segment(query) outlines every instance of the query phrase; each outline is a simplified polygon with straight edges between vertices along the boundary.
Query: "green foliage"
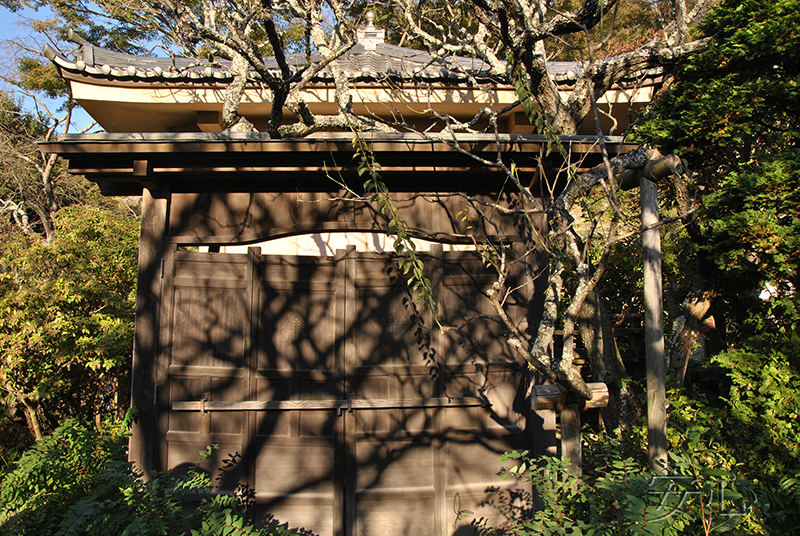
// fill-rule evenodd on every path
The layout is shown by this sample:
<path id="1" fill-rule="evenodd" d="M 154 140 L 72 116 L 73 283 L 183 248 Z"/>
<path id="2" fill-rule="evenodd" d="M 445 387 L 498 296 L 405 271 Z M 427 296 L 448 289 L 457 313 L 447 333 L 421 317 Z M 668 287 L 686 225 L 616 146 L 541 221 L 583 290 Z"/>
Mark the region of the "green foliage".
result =
<path id="1" fill-rule="evenodd" d="M 505 475 L 527 477 L 536 488 L 543 506 L 532 520 L 515 522 L 507 527 L 491 529 L 481 525 L 482 534 L 701 534 L 726 531 L 736 534 L 794 534 L 800 532 L 800 434 L 797 427 L 800 410 L 800 337 L 796 332 L 783 336 L 767 333 L 742 342 L 741 347 L 715 355 L 710 362 L 694 367 L 691 374 L 697 379 L 691 391 L 669 391 L 668 400 L 669 478 L 650 474 L 647 464 L 647 424 L 642 418 L 627 433 L 594 433 L 584 428 L 584 477 L 575 479 L 564 462 L 556 458 L 527 459 L 526 453 L 510 453 L 503 461 L 516 460 L 517 466 L 504 469 Z"/>
<path id="2" fill-rule="evenodd" d="M 800 22 L 800 2 L 796 0 L 776 0 L 768 3 L 755 0 L 725 0 L 707 16 L 703 28 L 706 35 L 713 36 L 714 45 L 692 58 L 679 74 L 679 82 L 659 100 L 654 116 L 639 129 L 646 139 L 667 150 L 681 152 L 689 158 L 692 169 L 705 168 L 709 160 L 720 162 L 746 162 L 754 153 L 793 145 L 797 132 L 797 120 L 800 115 L 800 61 L 800 35 L 796 30 Z"/>
<path id="3" fill-rule="evenodd" d="M 797 371 L 800 360 L 797 349 L 798 343 L 795 339 L 793 354 L 784 353 L 780 348 L 764 347 L 757 353 L 750 349 L 732 350 L 714 357 L 714 362 L 726 368 L 732 383 L 729 399 L 731 413 L 748 431 L 755 441 L 751 442 L 751 454 L 754 463 L 760 461 L 763 470 L 774 475 L 785 473 L 787 463 L 794 464 L 795 477 L 800 477 L 800 448 L 798 424 L 800 420 L 800 376 Z"/>
<path id="4" fill-rule="evenodd" d="M 800 530 L 800 433 L 798 426 L 800 411 L 800 338 L 794 333 L 790 338 L 766 336 L 745 341 L 740 348 L 722 352 L 692 374 L 705 384 L 705 392 L 719 391 L 720 398 L 712 403 L 697 384 L 693 394 L 671 393 L 669 418 L 677 427 L 704 425 L 706 438 L 702 455 L 738 472 L 746 478 L 760 483 L 764 491 L 761 501 L 764 532 L 787 534 Z"/>
<path id="5" fill-rule="evenodd" d="M 800 21 L 800 0 L 779 0 L 764 3 L 753 0 L 725 0 L 709 12 L 701 30 L 713 39 L 713 45 L 691 58 L 679 71 L 675 84 L 659 98 L 650 114 L 637 129 L 640 139 L 657 146 L 664 152 L 677 152 L 687 159 L 695 175 L 694 194 L 701 208 L 686 229 L 691 237 L 672 266 L 676 272 L 695 270 L 710 283 L 701 289 L 711 291 L 715 301 L 710 312 L 727 343 L 745 339 L 758 331 L 787 332 L 796 321 L 798 277 L 798 236 L 800 176 L 800 156 L 796 143 L 800 125 L 800 35 L 796 30 Z M 774 290 L 771 302 L 763 302 L 757 298 L 767 285 Z"/>
<path id="6" fill-rule="evenodd" d="M 122 443 L 112 434 L 104 435 L 70 420 L 57 429 L 54 434 L 40 441 L 17 462 L 16 469 L 4 477 L 0 499 L 1 508 L 0 521 L 4 534 L 46 533 L 55 534 L 59 521 L 58 513 L 63 512 L 98 486 L 94 479 L 98 468 L 105 468 L 114 460 L 120 459 L 122 455 Z"/>
<path id="7" fill-rule="evenodd" d="M 0 203 L 3 216 L 0 220 L 0 367 L 0 412 L 6 413 L 0 425 L 0 473 L 21 454 L 36 434 L 36 425 L 46 434 L 68 415 L 81 415 L 88 418 L 117 395 L 118 387 L 126 384 L 127 367 L 112 365 L 130 352 L 133 304 L 130 294 L 135 282 L 133 270 L 137 248 L 135 211 L 123 206 L 126 202 L 102 198 L 98 189 L 80 177 L 69 175 L 63 162 L 57 161 L 48 176 L 43 173 L 48 164 L 35 143 L 47 134 L 49 122 L 23 111 L 19 103 L 4 92 L 0 93 Z M 49 246 L 42 243 L 42 235 L 52 236 L 53 213 L 60 207 L 80 204 L 94 205 L 101 208 L 69 209 L 59 215 L 54 225 L 64 234 Z M 103 343 L 92 351 L 89 347 L 92 339 Z M 129 217 L 120 217 L 114 209 L 124 208 Z M 100 359 L 82 360 L 94 351 Z M 49 180 L 50 192 L 45 188 L 45 176 Z M 115 273 L 125 264 L 126 273 Z M 85 370 L 90 360 L 95 368 Z M 85 293 L 76 300 L 75 293 Z"/>
<path id="8" fill-rule="evenodd" d="M 502 460 L 520 460 L 519 465 L 501 471 L 501 476 L 521 476 L 534 485 L 544 506 L 531 520 L 516 521 L 499 533 L 523 536 L 540 535 L 703 534 L 728 531 L 737 527 L 753 528 L 751 521 L 758 515 L 754 484 L 736 479 L 735 474 L 699 455 L 702 430 L 690 430 L 682 439 L 681 447 L 671 452 L 669 471 L 663 475 L 649 472 L 646 460 L 630 456 L 632 449 L 617 438 L 606 438 L 598 448 L 595 463 L 581 480 L 573 476 L 567 463 L 558 458 L 547 456 L 531 460 L 527 458 L 527 453 L 512 452 L 505 455 Z"/>
<path id="9" fill-rule="evenodd" d="M 7 535 L 38 535 L 45 534 L 57 536 L 82 535 L 187 535 L 207 536 L 293 534 L 285 529 L 270 531 L 256 528 L 246 523 L 241 511 L 241 501 L 235 495 L 216 493 L 211 489 L 210 477 L 193 469 L 185 475 L 154 474 L 148 482 L 141 480 L 130 463 L 123 460 L 128 427 L 119 422 L 101 433 L 76 421 L 67 421 L 50 436 L 39 442 L 18 462 L 15 470 L 4 478 L 0 495 L 0 531 Z"/>
<path id="10" fill-rule="evenodd" d="M 756 337 L 781 340 L 797 332 L 800 319 L 800 297 L 796 291 L 800 282 L 798 267 L 800 246 L 800 212 L 797 205 L 800 200 L 800 152 L 778 154 L 774 160 L 770 156 L 742 167 L 740 171 L 728 175 L 723 181 L 724 189 L 707 196 L 708 216 L 702 228 L 709 241 L 704 245 L 702 253 L 715 262 L 718 270 L 725 273 L 723 302 L 728 311 L 728 317 L 736 321 L 737 333 L 741 339 Z"/>
<path id="11" fill-rule="evenodd" d="M 93 44 L 109 49 L 136 54 L 147 54 L 148 50 L 142 46 L 143 42 L 152 41 L 156 36 L 154 21 L 147 17 L 142 5 L 134 2 L 122 3 L 111 0 L 0 0 L 0 5 L 12 11 L 17 11 L 24 8 L 45 12 L 48 10 L 56 15 L 56 20 L 46 21 L 54 32 L 48 32 L 52 39 L 65 40 L 68 29 L 72 29 Z M 43 29 L 40 23 L 37 29 Z"/>
<path id="12" fill-rule="evenodd" d="M 16 422 L 7 414 L 0 416 L 0 479 L 9 470 L 14 462 L 33 444 L 34 440 L 33 436 L 23 423 Z"/>
<path id="13" fill-rule="evenodd" d="M 398 267 L 407 278 L 407 283 L 413 292 L 417 292 L 416 299 L 422 302 L 423 308 L 431 310 L 438 324 L 438 300 L 433 291 L 431 280 L 423 275 L 424 263 L 421 258 L 417 255 L 416 248 L 407 223 L 399 218 L 397 207 L 380 175 L 381 166 L 364 140 L 357 135 L 353 139 L 353 146 L 356 150 L 353 158 L 360 160 L 357 169 L 359 177 L 366 177 L 363 187 L 366 192 L 371 194 L 371 201 L 377 203 L 380 213 L 387 219 L 387 234 L 396 236 L 393 247 L 399 258 Z"/>
<path id="14" fill-rule="evenodd" d="M 709 428 L 710 443 L 716 455 L 726 457 L 737 470 L 748 478 L 762 483 L 768 492 L 765 498 L 766 525 L 775 533 L 791 533 L 800 530 L 800 430 L 797 425 L 800 414 L 800 337 L 795 332 L 789 336 L 777 337 L 768 334 L 747 340 L 738 348 L 717 354 L 702 370 L 695 371 L 698 377 L 724 377 L 726 385 L 719 403 L 710 405 L 701 394 L 676 396 L 671 407 L 671 419 L 679 425 L 702 422 Z"/>
<path id="15" fill-rule="evenodd" d="M 713 435 L 704 427 L 690 429 L 685 434 L 676 429 L 670 430 L 671 449 L 668 468 L 662 475 L 649 471 L 646 450 L 646 426 L 641 422 L 632 435 L 589 435 L 590 453 L 584 460 L 584 475 L 580 479 L 573 475 L 567 462 L 556 457 L 527 458 L 527 452 L 506 453 L 502 461 L 517 460 L 517 465 L 501 470 L 501 476 L 521 476 L 534 486 L 543 507 L 536 512 L 533 519 L 512 521 L 507 527 L 489 528 L 479 521 L 481 535 L 544 535 L 707 534 L 731 531 L 735 534 L 765 534 L 764 511 L 769 505 L 762 503 L 766 492 L 758 483 L 740 478 L 727 456 L 717 452 Z"/>
<path id="16" fill-rule="evenodd" d="M 777 301 L 793 297 L 800 264 L 800 212 L 800 150 L 792 149 L 775 155 L 763 155 L 742 165 L 722 178 L 717 189 L 703 197 L 705 215 L 702 222 L 703 232 L 707 239 L 704 249 L 720 270 L 730 273 L 742 272 L 757 273 L 758 277 L 749 276 L 760 289 L 766 282 L 772 286 L 772 294 Z M 769 327 L 763 323 L 755 328 L 759 330 Z M 787 326 L 775 326 L 785 331 Z"/>
<path id="17" fill-rule="evenodd" d="M 67 97 L 67 86 L 65 81 L 51 62 L 40 58 L 22 57 L 17 62 L 17 67 L 20 73 L 19 86 L 30 91 L 40 91 L 52 99 Z"/>
<path id="18" fill-rule="evenodd" d="M 119 389 L 126 385 L 132 345 L 138 220 L 119 216 L 100 209 L 76 206 L 60 210 L 55 217 L 58 234 L 51 244 L 45 245 L 37 237 L 10 235 L 0 245 L 0 392 L 2 403 L 8 408 L 24 407 L 29 423 L 44 418 L 40 428 L 53 427 L 69 415 L 90 418 L 127 403 L 124 399 L 115 402 Z"/>
<path id="19" fill-rule="evenodd" d="M 82 177 L 69 174 L 63 161 L 56 161 L 49 175 L 45 175 L 47 163 L 36 143 L 45 138 L 52 124 L 49 120 L 23 111 L 19 102 L 4 92 L 0 91 L 0 173 L 0 204 L 3 216 L 0 220 L 0 230 L 4 236 L 10 233 L 45 234 L 44 228 L 51 220 L 52 213 L 59 208 L 75 204 L 85 204 L 132 213 L 124 199 L 112 199 L 103 197 L 96 185 L 91 184 Z M 51 189 L 49 195 L 45 186 L 45 178 L 49 181 Z"/>

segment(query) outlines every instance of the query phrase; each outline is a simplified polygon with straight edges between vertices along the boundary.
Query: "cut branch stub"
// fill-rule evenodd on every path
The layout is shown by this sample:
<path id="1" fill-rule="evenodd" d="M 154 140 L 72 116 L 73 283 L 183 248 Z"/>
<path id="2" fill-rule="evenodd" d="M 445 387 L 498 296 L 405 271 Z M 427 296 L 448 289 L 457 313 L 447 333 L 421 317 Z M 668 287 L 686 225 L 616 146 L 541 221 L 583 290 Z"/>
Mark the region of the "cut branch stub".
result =
<path id="1" fill-rule="evenodd" d="M 674 154 L 657 159 L 648 160 L 644 167 L 639 169 L 629 169 L 620 174 L 617 178 L 620 190 L 630 190 L 639 187 L 641 178 L 645 178 L 654 182 L 658 182 L 663 179 L 671 175 L 686 173 L 686 167 L 681 158 Z"/>
<path id="2" fill-rule="evenodd" d="M 567 390 L 563 387 L 559 385 L 535 385 L 531 397 L 531 406 L 533 410 L 555 410 L 559 411 L 565 407 L 567 403 Z M 602 408 L 608 404 L 609 396 L 608 386 L 604 383 L 600 382 L 593 382 L 587 384 L 592 396 L 591 399 L 585 401 L 582 409 Z"/>

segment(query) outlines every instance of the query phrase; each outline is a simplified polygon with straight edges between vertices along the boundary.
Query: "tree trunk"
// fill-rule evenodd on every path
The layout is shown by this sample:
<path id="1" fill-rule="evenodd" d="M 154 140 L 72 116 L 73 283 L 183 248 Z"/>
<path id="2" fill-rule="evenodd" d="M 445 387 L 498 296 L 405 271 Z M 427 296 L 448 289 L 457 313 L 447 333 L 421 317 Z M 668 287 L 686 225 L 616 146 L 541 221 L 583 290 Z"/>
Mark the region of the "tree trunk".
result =
<path id="1" fill-rule="evenodd" d="M 597 287 L 594 292 L 587 297 L 576 319 L 578 323 L 582 342 L 588 354 L 594 381 L 606 383 L 609 389 L 609 404 L 601 410 L 604 428 L 609 432 L 618 428 L 625 430 L 631 429 L 635 416 L 636 402 L 632 392 L 624 387 L 623 379 L 629 377 L 619 354 L 609 316 L 603 304 L 602 294 Z"/>
<path id="2" fill-rule="evenodd" d="M 707 260 L 701 249 L 698 253 L 699 262 L 698 274 L 689 293 L 683 300 L 679 308 L 679 313 L 675 315 L 667 344 L 667 362 L 671 365 L 680 364 L 681 368 L 676 378 L 676 383 L 679 388 L 684 385 L 687 368 L 692 349 L 700 335 L 704 335 L 716 328 L 712 319 L 703 320 L 715 299 L 718 270 L 715 265 Z M 694 201 L 686 183 L 679 175 L 673 175 L 669 181 L 680 211 L 685 214 L 692 206 Z M 705 240 L 696 223 L 691 219 L 685 219 L 685 229 L 695 244 L 704 244 Z"/>
<path id="3" fill-rule="evenodd" d="M 569 471 L 576 477 L 582 477 L 581 423 L 580 410 L 577 405 L 571 404 L 565 407 L 561 412 L 560 418 L 561 426 L 561 439 L 562 459 L 569 461 Z"/>
<path id="4" fill-rule="evenodd" d="M 55 164 L 58 158 L 58 155 L 54 153 L 49 155 L 44 169 L 42 172 L 42 176 L 43 188 L 47 204 L 47 209 L 51 216 L 59 209 L 56 203 L 53 185 L 53 179 L 52 177 Z"/>
<path id="5" fill-rule="evenodd" d="M 234 74 L 234 79 L 227 88 L 223 105 L 222 116 L 223 125 L 226 131 L 247 133 L 255 131 L 255 127 L 245 118 L 239 114 L 239 109 L 244 93 L 247 81 L 247 77 L 249 66 L 246 59 L 242 55 L 238 53 L 234 55 L 231 65 L 231 70 Z"/>
<path id="6" fill-rule="evenodd" d="M 34 435 L 36 441 L 41 441 L 44 437 L 36 411 L 36 405 L 31 403 L 30 401 L 23 397 L 20 398 L 25 409 L 25 413 L 28 427 Z"/>
<path id="7" fill-rule="evenodd" d="M 667 361 L 672 365 L 680 365 L 680 371 L 676 377 L 676 386 L 680 388 L 684 385 L 688 362 L 691 356 L 693 348 L 699 337 L 715 328 L 713 318 L 703 320 L 711 306 L 716 293 L 710 280 L 704 277 L 699 277 L 692 291 L 684 300 L 681 306 L 681 314 L 673 321 L 672 328 L 667 345 Z"/>

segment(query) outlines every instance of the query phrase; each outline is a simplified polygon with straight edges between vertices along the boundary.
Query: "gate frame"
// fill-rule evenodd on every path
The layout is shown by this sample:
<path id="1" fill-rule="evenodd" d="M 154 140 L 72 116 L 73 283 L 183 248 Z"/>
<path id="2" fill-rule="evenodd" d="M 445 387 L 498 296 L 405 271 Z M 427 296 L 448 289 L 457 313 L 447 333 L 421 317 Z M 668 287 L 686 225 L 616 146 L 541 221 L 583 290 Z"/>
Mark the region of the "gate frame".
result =
<path id="1" fill-rule="evenodd" d="M 266 239 L 318 231 L 386 231 L 386 223 L 376 206 L 342 199 L 341 191 L 333 191 L 327 174 L 332 168 L 342 177 L 358 178 L 350 134 L 329 134 L 297 140 L 271 140 L 260 134 L 214 134 L 136 135 L 102 134 L 58 137 L 58 141 L 41 145 L 44 152 L 68 157 L 70 172 L 81 173 L 100 186 L 105 195 L 143 195 L 132 384 L 132 402 L 139 412 L 131 435 L 129 457 L 144 474 L 164 466 L 151 440 L 157 437 L 159 382 L 165 375 L 159 369 L 162 287 L 165 256 L 179 246 L 251 243 Z M 407 135 L 375 135 L 369 140 L 385 179 L 397 197 L 416 191 L 463 192 L 495 202 L 501 192 L 506 178 L 502 170 L 485 166 L 445 142 L 434 142 Z M 541 135 L 462 135 L 458 141 L 463 149 L 495 159 L 498 153 L 521 164 L 517 167 L 530 178 L 532 192 L 541 187 L 541 174 L 549 162 L 543 157 L 547 142 Z M 409 202 L 400 212 L 420 237 L 455 243 L 472 241 L 454 216 L 455 199 L 444 194 L 437 201 L 439 210 L 431 211 L 428 203 Z M 595 137 L 571 136 L 562 139 L 584 168 L 589 169 L 601 159 Z M 538 413 L 545 431 L 535 451 L 555 453 L 555 412 L 545 409 Z M 505 242 L 519 241 L 518 228 L 511 217 L 497 222 Z M 610 152 L 625 152 L 633 148 L 619 137 L 605 140 Z M 236 165 L 219 165 L 221 155 L 236 156 Z M 540 235 L 545 229 L 545 219 L 540 216 Z M 230 210 L 220 221 L 220 207 Z M 561 162 L 552 161 L 549 167 L 557 169 Z M 494 229 L 478 229 L 490 235 Z"/>

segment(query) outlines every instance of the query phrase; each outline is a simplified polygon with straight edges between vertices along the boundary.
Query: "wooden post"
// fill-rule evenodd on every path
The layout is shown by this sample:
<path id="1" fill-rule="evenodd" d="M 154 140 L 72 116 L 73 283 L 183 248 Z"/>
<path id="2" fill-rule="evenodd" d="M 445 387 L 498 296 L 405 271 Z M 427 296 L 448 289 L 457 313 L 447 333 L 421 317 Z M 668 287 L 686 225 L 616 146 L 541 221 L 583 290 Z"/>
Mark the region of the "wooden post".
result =
<path id="1" fill-rule="evenodd" d="M 570 468 L 574 475 L 580 477 L 582 473 L 582 457 L 580 407 L 576 404 L 566 404 L 567 397 L 564 389 L 557 385 L 535 385 L 531 398 L 532 410 L 539 411 L 548 409 L 560 411 L 561 431 L 561 444 L 562 458 L 570 460 Z M 608 403 L 608 388 L 605 383 L 594 382 L 587 384 L 592 394 L 592 399 L 583 403 L 584 409 L 605 407 Z"/>
<path id="2" fill-rule="evenodd" d="M 569 468 L 573 475 L 578 477 L 582 476 L 582 459 L 580 410 L 578 406 L 574 404 L 570 404 L 562 409 L 560 418 L 561 426 L 561 438 L 562 458 L 570 461 Z"/>
<path id="3" fill-rule="evenodd" d="M 154 442 L 158 440 L 156 403 L 158 394 L 156 390 L 158 352 L 159 348 L 159 310 L 161 298 L 161 274 L 164 251 L 164 239 L 168 215 L 168 198 L 155 198 L 146 188 L 142 195 L 142 217 L 138 265 L 138 276 L 132 374 L 132 406 L 138 410 L 138 417 L 132 426 L 132 432 L 129 442 L 129 460 L 135 462 L 137 469 L 143 472 L 147 480 L 149 471 L 159 467 Z"/>
<path id="4" fill-rule="evenodd" d="M 667 461 L 665 369 L 662 288 L 660 227 L 646 229 L 659 222 L 657 184 L 645 178 L 641 178 L 640 185 L 642 220 L 642 245 L 644 285 L 645 335 L 647 382 L 648 452 L 649 462 L 651 470 L 661 472 Z"/>

